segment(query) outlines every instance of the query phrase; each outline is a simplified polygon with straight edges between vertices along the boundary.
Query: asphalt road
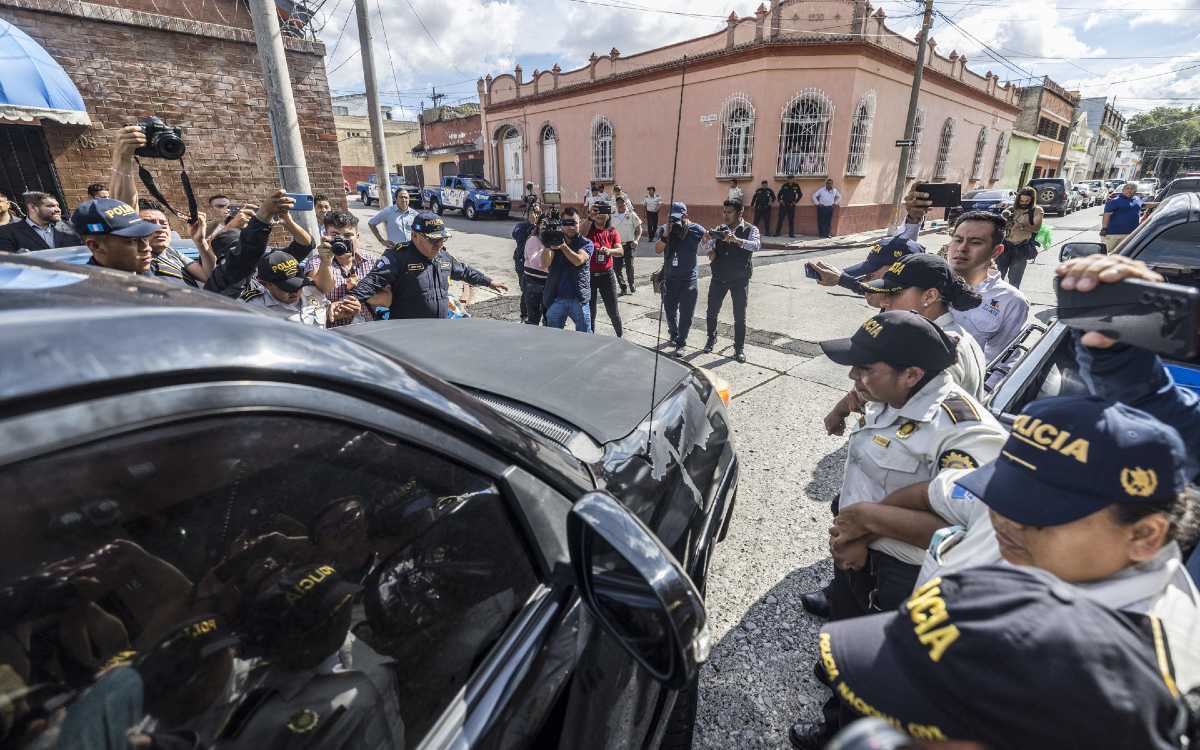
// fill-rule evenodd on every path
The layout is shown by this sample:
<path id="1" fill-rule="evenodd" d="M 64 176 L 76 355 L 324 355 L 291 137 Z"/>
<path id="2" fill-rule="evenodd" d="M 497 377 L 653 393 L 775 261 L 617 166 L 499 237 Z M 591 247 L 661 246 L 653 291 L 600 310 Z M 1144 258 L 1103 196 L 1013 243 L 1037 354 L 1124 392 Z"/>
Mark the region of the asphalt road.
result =
<path id="1" fill-rule="evenodd" d="M 708 581 L 707 608 L 717 646 L 703 671 L 695 748 L 787 748 L 787 727 L 797 718 L 817 718 L 828 692 L 813 676 L 816 635 L 821 623 L 802 611 L 799 595 L 823 585 L 833 571 L 827 557 L 829 502 L 840 485 L 846 439 L 825 435 L 821 419 L 849 387 L 846 370 L 822 357 L 817 341 L 850 335 L 872 311 L 861 298 L 847 292 L 819 287 L 803 275 L 803 261 L 819 256 L 840 267 L 860 261 L 865 249 L 810 253 L 766 252 L 757 260 L 749 297 L 747 364 L 733 361 L 732 314 L 728 301 L 719 317 L 717 350 L 709 355 L 690 348 L 684 358 L 711 369 L 733 385 L 731 410 L 742 467 L 737 508 L 728 538 L 718 549 Z M 457 231 L 447 247 L 455 256 L 513 286 L 511 221 L 483 220 L 472 222 L 446 213 L 447 223 Z M 1053 305 L 1052 278 L 1060 244 L 1070 241 L 1099 241 L 1100 208 L 1096 207 L 1049 219 L 1055 245 L 1027 269 L 1023 287 L 1036 313 Z M 649 347 L 659 342 L 659 299 L 646 284 L 619 302 L 627 339 Z M 483 316 L 516 318 L 515 298 L 496 299 L 489 291 L 474 290 L 473 308 Z M 702 277 L 699 301 L 689 343 L 696 348 L 703 344 L 707 278 Z M 639 277 L 658 267 L 651 247 L 644 242 L 636 258 Z M 937 251 L 949 237 L 933 233 L 920 239 L 929 251 Z M 612 331 L 601 305 L 599 332 Z M 364 219 L 374 210 L 355 210 Z"/>

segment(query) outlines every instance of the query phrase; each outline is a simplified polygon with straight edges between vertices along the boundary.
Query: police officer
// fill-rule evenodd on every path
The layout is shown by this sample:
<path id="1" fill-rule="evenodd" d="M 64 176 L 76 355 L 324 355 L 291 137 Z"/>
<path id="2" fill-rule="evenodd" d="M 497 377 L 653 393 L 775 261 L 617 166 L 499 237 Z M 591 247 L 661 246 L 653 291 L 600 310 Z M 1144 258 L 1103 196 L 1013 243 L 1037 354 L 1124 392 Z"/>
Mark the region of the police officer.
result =
<path id="1" fill-rule="evenodd" d="M 863 283 L 880 277 L 884 271 L 894 263 L 907 255 L 926 252 L 924 248 L 918 241 L 919 233 L 923 225 L 924 210 L 913 210 L 906 218 L 906 222 L 897 234 L 872 245 L 865 260 L 842 270 L 821 260 L 806 263 L 808 272 L 816 274 L 816 281 L 823 286 L 838 286 L 859 293 L 867 293 Z"/>
<path id="2" fill-rule="evenodd" d="M 770 188 L 767 180 L 763 180 L 760 186 L 752 196 L 751 204 L 754 210 L 754 224 L 759 227 L 761 232 L 769 233 L 771 205 L 776 201 L 776 193 Z"/>
<path id="3" fill-rule="evenodd" d="M 839 508 L 862 502 L 879 502 L 893 491 L 930 478 L 944 468 L 974 468 L 995 458 L 1005 437 L 1005 430 L 978 402 L 952 381 L 948 370 L 955 362 L 956 342 L 932 322 L 912 311 L 887 311 L 870 318 L 851 338 L 821 342 L 823 352 L 836 363 L 851 366 L 850 374 L 855 390 L 866 403 L 858 424 L 851 432 L 845 473 L 838 501 Z M 833 584 L 824 592 L 805 594 L 801 601 L 808 611 L 841 619 L 895 607 L 913 588 L 930 534 L 940 525 L 915 530 L 908 540 L 883 537 L 861 546 L 853 569 L 836 569 Z"/>
<path id="4" fill-rule="evenodd" d="M 450 280 L 462 280 L 474 286 L 485 286 L 499 292 L 507 292 L 506 285 L 493 281 L 481 271 L 458 261 L 444 249 L 445 240 L 452 235 L 440 217 L 431 212 L 421 212 L 413 222 L 412 237 L 408 243 L 386 251 L 374 269 L 354 288 L 352 295 L 364 304 L 371 296 L 388 287 L 392 290 L 391 318 L 448 318 L 449 284 Z"/>
<path id="5" fill-rule="evenodd" d="M 717 319 L 726 294 L 731 296 L 735 322 L 735 359 L 742 364 L 747 360 L 744 351 L 746 331 L 746 314 L 749 284 L 753 268 L 751 255 L 762 247 L 758 227 L 745 221 L 743 216 L 744 208 L 740 201 L 726 201 L 723 206 L 724 224 L 708 233 L 707 242 L 709 248 L 707 254 L 711 262 L 711 276 L 707 306 L 707 339 L 704 349 L 706 353 L 712 352 L 716 342 Z"/>
<path id="6" fill-rule="evenodd" d="M 795 207 L 803 195 L 799 184 L 790 176 L 780 189 L 778 196 L 780 205 L 774 236 L 780 236 L 785 216 L 789 229 L 789 237 L 794 238 L 794 227 Z"/>
<path id="7" fill-rule="evenodd" d="M 330 312 L 327 299 L 304 273 L 301 264 L 290 253 L 280 250 L 267 252 L 259 261 L 257 277 L 251 280 L 239 297 L 241 303 L 273 310 L 286 314 L 290 320 L 320 327 L 325 327 Z M 357 304 L 347 299 L 338 302 L 335 317 L 341 317 L 347 304 L 354 307 L 351 317 L 358 309 Z"/>

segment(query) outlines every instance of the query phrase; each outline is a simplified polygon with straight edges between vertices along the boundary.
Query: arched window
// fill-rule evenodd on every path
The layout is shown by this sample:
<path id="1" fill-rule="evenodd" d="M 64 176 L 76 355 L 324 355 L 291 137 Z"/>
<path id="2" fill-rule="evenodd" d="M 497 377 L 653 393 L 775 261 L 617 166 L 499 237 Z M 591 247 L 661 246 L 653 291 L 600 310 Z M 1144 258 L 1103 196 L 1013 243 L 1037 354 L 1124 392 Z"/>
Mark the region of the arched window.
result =
<path id="1" fill-rule="evenodd" d="M 945 179 L 948 172 L 955 126 L 955 119 L 948 117 L 944 122 L 939 143 L 934 172 L 933 179 Z"/>
<path id="2" fill-rule="evenodd" d="M 981 127 L 978 135 L 971 175 L 971 180 L 979 180 L 981 177 L 982 165 L 987 138 L 987 127 Z"/>
<path id="3" fill-rule="evenodd" d="M 593 121 L 592 132 L 592 179 L 598 181 L 611 181 L 613 177 L 613 127 L 609 120 L 603 117 L 598 117 Z"/>
<path id="4" fill-rule="evenodd" d="M 912 135 L 912 139 L 915 143 L 910 149 L 910 156 L 909 158 L 906 177 L 911 178 L 917 176 L 919 165 L 920 149 L 922 141 L 923 124 L 925 113 L 924 108 L 918 108 L 914 120 Z"/>
<path id="5" fill-rule="evenodd" d="M 873 90 L 866 93 L 859 101 L 852 121 L 846 171 L 846 175 L 865 175 L 876 104 L 876 95 Z"/>
<path id="6" fill-rule="evenodd" d="M 777 169 L 778 175 L 819 176 L 827 174 L 827 159 L 830 130 L 834 109 L 832 101 L 818 89 L 806 89 L 792 98 L 782 110 Z"/>
<path id="7" fill-rule="evenodd" d="M 557 136 L 552 126 L 547 125 L 541 130 L 540 139 L 542 150 L 543 184 L 543 192 L 558 192 L 557 143 Z"/>
<path id="8" fill-rule="evenodd" d="M 995 181 L 1000 179 L 1003 171 L 1004 161 L 1004 157 L 1006 153 L 1007 135 L 1003 133 L 1000 133 L 997 141 L 992 168 L 991 180 Z"/>
<path id="9" fill-rule="evenodd" d="M 741 93 L 734 93 L 726 102 L 722 112 L 717 177 L 750 177 L 752 173 L 752 162 L 754 137 L 755 111 L 748 96 Z"/>

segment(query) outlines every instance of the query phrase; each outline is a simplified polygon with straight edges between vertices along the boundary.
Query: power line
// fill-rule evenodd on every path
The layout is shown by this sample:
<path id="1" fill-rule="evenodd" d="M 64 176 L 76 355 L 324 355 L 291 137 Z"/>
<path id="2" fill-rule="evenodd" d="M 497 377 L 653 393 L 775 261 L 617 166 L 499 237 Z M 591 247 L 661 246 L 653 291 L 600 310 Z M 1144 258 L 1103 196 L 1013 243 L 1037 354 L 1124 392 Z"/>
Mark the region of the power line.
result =
<path id="1" fill-rule="evenodd" d="M 327 71 L 327 76 L 332 74 L 359 55 L 360 49 L 356 48 L 355 51 L 339 64 Z"/>
<path id="2" fill-rule="evenodd" d="M 1041 77 L 1034 74 L 1009 60 L 978 38 L 968 32 L 940 11 L 934 10 L 935 14 L 944 19 L 952 26 L 965 36 L 974 41 L 987 51 L 994 60 L 1028 76 L 1031 81 Z"/>
<path id="3" fill-rule="evenodd" d="M 398 78 L 394 63 L 394 56 L 391 49 L 387 31 L 387 26 L 382 15 L 381 4 L 380 0 L 376 0 L 376 8 L 383 32 L 388 58 L 389 65 L 393 76 L 393 83 L 398 96 L 399 90 Z M 404 116 L 404 111 L 403 104 L 401 104 L 401 115 Z"/>
<path id="4" fill-rule="evenodd" d="M 347 26 L 354 9 L 352 5 L 348 10 L 332 50 L 328 53 L 328 57 L 332 60 L 333 56 L 336 52 Z"/>
<path id="5" fill-rule="evenodd" d="M 1174 127 L 1175 125 L 1200 119 L 1200 113 L 1186 118 L 1182 118 L 1169 123 L 1130 130 L 1125 131 L 1125 135 L 1152 130 L 1170 127 Z"/>
<path id="6" fill-rule="evenodd" d="M 1101 81 L 1082 87 L 1083 88 L 1102 86 L 1110 86 L 1116 84 L 1150 79 L 1165 76 L 1192 69 L 1200 68 L 1200 63 L 1160 73 L 1134 78 L 1112 81 Z"/>

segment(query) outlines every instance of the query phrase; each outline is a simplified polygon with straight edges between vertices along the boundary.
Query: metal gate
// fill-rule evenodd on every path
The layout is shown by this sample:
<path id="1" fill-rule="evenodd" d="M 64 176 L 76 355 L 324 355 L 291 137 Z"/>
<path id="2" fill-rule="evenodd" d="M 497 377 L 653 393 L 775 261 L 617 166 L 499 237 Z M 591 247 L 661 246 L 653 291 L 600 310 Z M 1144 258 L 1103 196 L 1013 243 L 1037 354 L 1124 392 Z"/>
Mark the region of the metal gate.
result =
<path id="1" fill-rule="evenodd" d="M 23 210 L 19 196 L 28 191 L 41 191 L 54 196 L 66 211 L 66 205 L 62 189 L 57 173 L 49 153 L 42 128 L 34 126 L 1 124 L 0 129 L 0 189 L 12 199 L 13 205 Z"/>

